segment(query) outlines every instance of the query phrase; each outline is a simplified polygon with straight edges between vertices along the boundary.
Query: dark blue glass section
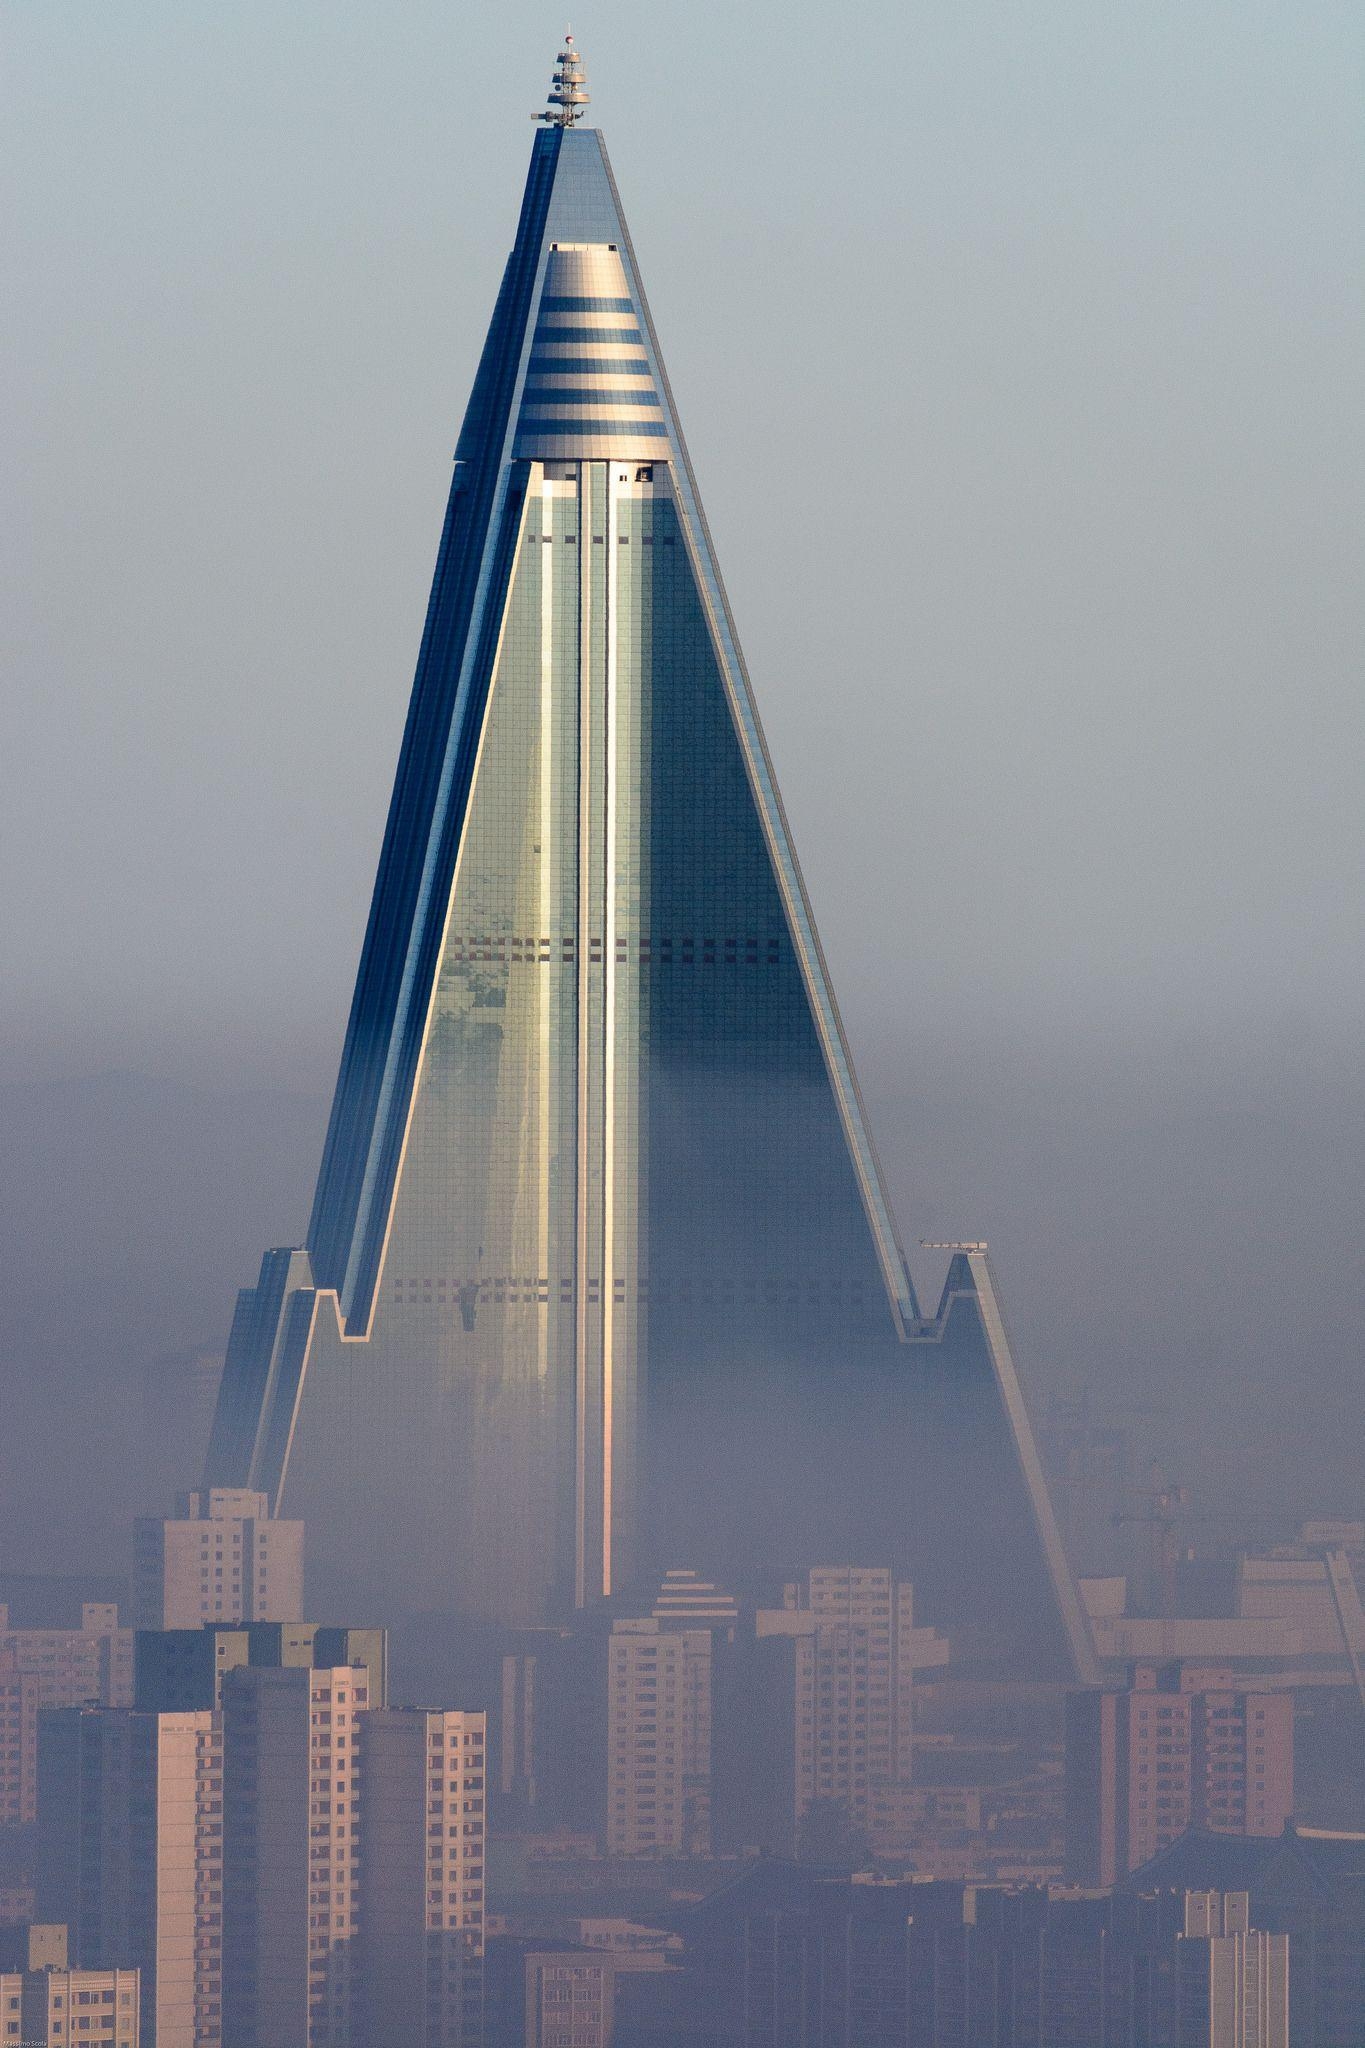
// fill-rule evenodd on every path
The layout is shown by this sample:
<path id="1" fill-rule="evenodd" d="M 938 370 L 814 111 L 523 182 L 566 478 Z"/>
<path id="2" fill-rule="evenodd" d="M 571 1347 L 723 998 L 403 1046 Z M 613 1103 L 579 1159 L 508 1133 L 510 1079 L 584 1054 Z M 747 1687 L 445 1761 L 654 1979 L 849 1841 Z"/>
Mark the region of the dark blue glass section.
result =
<path id="1" fill-rule="evenodd" d="M 590 356 L 555 356 L 543 353 L 534 353 L 527 373 L 532 377 L 549 374 L 568 375 L 602 375 L 623 376 L 635 379 L 649 379 L 650 372 L 644 355 L 620 357 Z"/>
<path id="2" fill-rule="evenodd" d="M 307 1252 L 287 1249 L 268 1252 L 263 1259 L 257 1286 L 239 1294 L 209 1446 L 207 1467 L 213 1483 L 255 1488 L 270 1493 L 273 1502 L 283 1470 L 280 1463 L 265 1471 L 257 1461 L 264 1420 L 271 1409 L 278 1359 L 279 1335 L 291 1295 L 306 1289 L 311 1304 L 310 1273 Z"/>
<path id="3" fill-rule="evenodd" d="M 641 337 L 638 328 L 575 327 L 571 328 L 558 328 L 543 325 L 537 327 L 534 338 L 536 345 L 558 342 L 576 343 L 639 343 Z"/>
<path id="4" fill-rule="evenodd" d="M 659 408 L 658 398 L 650 391 L 627 386 L 618 391 L 598 387 L 556 386 L 541 384 L 527 384 L 524 396 L 526 404 L 561 404 L 584 405 L 627 404 Z"/>
<path id="5" fill-rule="evenodd" d="M 516 240 L 507 265 L 460 437 L 458 468 L 450 495 L 310 1225 L 309 1241 L 319 1286 L 342 1288 L 358 1227 L 365 1230 L 361 1275 L 354 1298 L 360 1315 L 368 1308 L 426 1014 L 421 999 L 402 1019 L 401 1042 L 394 1042 L 405 984 L 431 987 L 444 924 L 443 901 L 418 929 L 418 911 L 455 704 L 481 567 L 489 546 L 509 546 L 511 534 L 490 534 L 508 421 L 564 131 L 549 129 L 536 136 Z M 460 746 L 459 773 L 467 784 L 483 705 L 479 703 Z M 450 873 L 462 821 L 462 801 L 447 811 L 446 844 L 440 851 Z M 362 1213 L 368 1174 L 372 1193 Z"/>
<path id="6" fill-rule="evenodd" d="M 618 298 L 552 295 L 542 298 L 540 312 L 583 312 L 630 313 L 634 311 L 632 301 L 627 297 Z"/>
<path id="7" fill-rule="evenodd" d="M 530 434 L 541 436 L 548 434 L 592 434 L 597 437 L 618 434 L 625 440 L 638 440 L 643 436 L 665 436 L 667 429 L 660 420 L 578 420 L 520 420 L 516 433 L 520 441 Z"/>
<path id="8" fill-rule="evenodd" d="M 871 1353 L 889 1361 L 900 1354 L 855 1172 L 687 550 L 657 544 L 682 538 L 672 505 L 657 501 L 620 532 L 656 544 L 637 557 L 640 690 L 649 707 L 647 895 L 650 927 L 662 948 L 648 975 L 647 1103 L 648 1343 L 645 1373 L 649 1419 L 646 1484 L 652 1561 L 679 1556 L 762 1561 L 778 1532 L 794 1556 L 809 1538 L 809 1474 L 821 1467 L 812 1428 L 828 1412 L 820 1390 Z"/>
<path id="9" fill-rule="evenodd" d="M 574 417 L 558 420 L 535 417 L 523 417 L 518 424 L 518 440 L 527 436 L 566 435 L 608 437 L 614 434 L 627 438 L 650 437 L 666 437 L 668 428 L 660 421 Z M 600 403 L 604 395 L 599 393 L 593 396 Z M 542 394 L 542 403 L 551 394 Z"/>

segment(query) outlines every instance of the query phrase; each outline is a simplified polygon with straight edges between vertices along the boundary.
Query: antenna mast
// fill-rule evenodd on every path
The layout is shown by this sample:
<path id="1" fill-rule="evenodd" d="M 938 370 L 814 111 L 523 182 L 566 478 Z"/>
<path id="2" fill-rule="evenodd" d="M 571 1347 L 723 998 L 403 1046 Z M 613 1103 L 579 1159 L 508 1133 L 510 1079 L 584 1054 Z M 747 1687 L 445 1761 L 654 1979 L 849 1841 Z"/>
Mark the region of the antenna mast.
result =
<path id="1" fill-rule="evenodd" d="M 551 82 L 546 110 L 533 116 L 535 120 L 566 129 L 580 121 L 590 98 L 585 88 L 585 73 L 581 54 L 576 47 L 571 32 L 567 32 Z"/>

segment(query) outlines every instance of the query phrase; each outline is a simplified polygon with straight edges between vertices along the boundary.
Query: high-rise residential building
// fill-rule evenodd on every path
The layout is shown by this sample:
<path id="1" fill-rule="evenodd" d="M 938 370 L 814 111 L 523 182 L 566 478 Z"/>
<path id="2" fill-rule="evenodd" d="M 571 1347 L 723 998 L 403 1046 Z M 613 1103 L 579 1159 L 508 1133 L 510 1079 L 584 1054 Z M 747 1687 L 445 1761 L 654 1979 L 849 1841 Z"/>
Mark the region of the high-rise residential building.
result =
<path id="1" fill-rule="evenodd" d="M 158 1712 L 220 1708 L 226 1673 L 245 1665 L 305 1668 L 363 1667 L 370 1707 L 388 1704 L 388 1634 L 383 1628 L 330 1626 L 307 1622 L 257 1623 L 244 1626 L 212 1624 L 199 1628 L 136 1632 L 135 1703 L 142 1710 Z"/>
<path id="2" fill-rule="evenodd" d="M 56 1710 L 41 1715 L 39 1790 L 40 1907 L 71 1928 L 73 1961 L 84 1968 L 140 1967 L 143 2039 L 154 2048 L 390 2048 L 399 2035 L 416 2048 L 476 2048 L 480 2040 L 485 1853 L 485 1724 L 481 1713 L 369 1710 L 381 1683 L 363 1663 L 319 1666 L 299 1654 L 344 1631 L 279 1629 L 269 1658 L 232 1664 L 221 1676 L 222 1711 Z"/>
<path id="3" fill-rule="evenodd" d="M 1177 1664 L 1132 1666 L 1126 1691 L 1072 1693 L 1067 1700 L 1066 1751 L 1067 1860 L 1070 1876 L 1085 1884 L 1112 1885 L 1156 1855 L 1189 1827 L 1242 1836 L 1277 1836 L 1293 1810 L 1293 1694 L 1234 1690 L 1227 1670 Z"/>
<path id="4" fill-rule="evenodd" d="M 1251 1928 L 1248 1893 L 1187 1892 L 1183 1943 L 1179 1956 L 1185 2037 L 1209 2048 L 1292 2048 L 1289 2030 L 1289 1936 Z"/>
<path id="5" fill-rule="evenodd" d="M 355 2036 L 360 1894 L 360 1720 L 369 1707 L 368 1682 L 363 1669 L 242 1666 L 224 1679 L 222 1716 L 226 1799 L 224 1841 L 224 2030 L 227 2043 L 250 2042 L 253 2048 L 350 2048 Z"/>
<path id="6" fill-rule="evenodd" d="M 133 1703 L 133 1630 L 119 1627 L 118 1606 L 111 1602 L 82 1602 L 80 1627 L 12 1626 L 8 1604 L 0 1601 L 0 1665 L 10 1659 L 18 1670 L 38 1678 L 41 1706 L 74 1706 L 91 1703 L 122 1707 Z"/>
<path id="7" fill-rule="evenodd" d="M 258 1489 L 310 1525 L 310 1542 L 351 1608 L 463 1609 L 506 1626 L 535 1625 L 560 1602 L 587 1604 L 682 1555 L 723 1576 L 763 1559 L 865 1550 L 914 1580 L 927 1615 L 970 1615 L 1022 1669 L 1087 1670 L 1089 1641 L 1049 1506 L 982 1244 L 957 1249 L 936 1311 L 921 1312 L 902 1253 L 603 138 L 582 125 L 581 63 L 566 44 L 554 106 L 535 142 L 518 225 L 456 452 L 453 484 L 306 1246 L 270 1251 L 234 1319 L 209 1454 L 207 1484 Z M 753 514 L 779 527 L 794 515 L 756 475 Z"/>
<path id="8" fill-rule="evenodd" d="M 812 1569 L 804 1582 L 787 1584 L 782 1608 L 758 1610 L 755 1627 L 760 1646 L 790 1643 L 790 1659 L 784 1666 L 791 1734 L 784 1748 L 790 1758 L 790 1815 L 795 1827 L 816 1801 L 839 1801 L 862 1827 L 870 1825 L 876 1795 L 881 1794 L 881 1819 L 885 1824 L 888 1792 L 911 1784 L 914 1734 L 914 1690 L 916 1669 L 945 1664 L 949 1645 L 932 1630 L 915 1627 L 913 1589 L 885 1567 L 833 1566 Z M 787 1838 L 788 1825 L 778 1824 L 777 1839 Z"/>
<path id="9" fill-rule="evenodd" d="M 379 1708 L 361 1716 L 358 1729 L 361 1760 L 361 1978 L 357 2042 L 365 2048 L 480 2048 L 483 2038 L 482 1967 L 484 1918 L 486 1777 L 484 1714 Z"/>
<path id="10" fill-rule="evenodd" d="M 69 1967 L 68 1928 L 59 1924 L 38 1924 L 0 1931 L 0 2039 L 7 2048 L 98 2048 L 141 2048 L 139 1970 L 135 1969 L 85 1970 Z"/>
<path id="11" fill-rule="evenodd" d="M 122 1709 L 45 1710 L 41 1718 L 39 1749 L 40 1907 L 46 1919 L 68 1925 L 74 1963 L 86 1970 L 139 1969 L 143 2037 L 149 2048 L 220 2048 L 224 1807 L 221 1723 L 214 1713 L 148 1714 Z"/>
<path id="12" fill-rule="evenodd" d="M 138 1517 L 135 1538 L 135 1621 L 139 1630 L 180 1630 L 212 1623 L 294 1622 L 303 1612 L 303 1523 L 272 1519 L 268 1497 L 250 1489 L 213 1488 L 180 1496 L 176 1518 Z"/>
<path id="13" fill-rule="evenodd" d="M 38 1758 L 37 1738 L 41 1683 L 37 1675 L 21 1669 L 13 1651 L 0 1651 L 0 1827 L 15 1827 L 31 1822 L 36 1815 Z"/>
<path id="14" fill-rule="evenodd" d="M 664 1633 L 653 1618 L 617 1621 L 608 1644 L 608 1739 L 606 1844 L 609 1855 L 700 1855 L 709 1849 L 709 1782 L 701 1814 L 696 1807 L 697 1773 L 685 1770 L 690 1750 L 695 1765 L 696 1743 L 686 1733 L 689 1699 L 710 1685 L 711 1637 L 705 1630 Z"/>
<path id="15" fill-rule="evenodd" d="M 614 1623 L 607 1647 L 607 1707 L 606 1848 L 612 1855 L 708 1855 L 712 1847 L 712 1783 L 716 1636 L 733 1642 L 739 1623 L 735 1599 L 689 1570 L 673 1569 L 667 1573 L 650 1615 L 622 1618 Z"/>
<path id="16" fill-rule="evenodd" d="M 486 1777 L 484 1715 L 373 1707 L 365 1667 L 249 1666 L 236 1667 L 224 1677 L 222 1715 L 227 1796 L 224 1872 L 224 2038 L 262 2048 L 387 2048 L 400 2039 L 416 2048 L 477 2048 L 481 2026 Z"/>

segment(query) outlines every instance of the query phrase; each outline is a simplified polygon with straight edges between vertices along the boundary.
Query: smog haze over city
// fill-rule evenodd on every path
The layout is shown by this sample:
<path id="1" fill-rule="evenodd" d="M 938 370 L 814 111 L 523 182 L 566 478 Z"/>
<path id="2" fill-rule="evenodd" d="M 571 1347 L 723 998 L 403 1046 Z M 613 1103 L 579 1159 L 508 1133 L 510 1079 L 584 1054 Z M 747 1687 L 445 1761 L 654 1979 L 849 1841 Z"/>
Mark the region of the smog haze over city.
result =
<path id="1" fill-rule="evenodd" d="M 1289 1819 L 1365 1827 L 1349 1712 L 1365 1710 L 1354 1571 L 1365 1561 L 1365 939 L 1362 293 L 1364 31 L 1356 8 L 969 0 L 949 9 L 598 5 L 573 28 L 531 7 L 53 5 L 5 22 L 8 327 L 5 963 L 0 1011 L 0 1724 L 10 1631 L 69 1626 L 57 1608 L 102 1600 L 169 1640 L 172 1531 L 270 1500 L 281 1607 L 195 1609 L 193 1624 L 327 1625 L 303 1661 L 490 1732 L 490 1906 L 540 1940 L 524 1866 L 553 1830 L 598 1874 L 612 1858 L 787 1856 L 928 1879 L 1116 1886 L 1199 1831 L 1082 1844 L 1087 1716 L 1151 1684 L 1195 1699 L 1273 1697 L 1265 1776 L 1224 1831 L 1271 1839 Z M 860 1627 L 858 1568 L 886 1570 L 896 1758 L 764 1806 L 734 1698 L 786 1699 L 772 1644 Z M 715 1767 L 667 1842 L 561 1768 L 650 1629 L 666 1645 L 689 1613 L 705 1640 Z M 462 2019 L 419 2039 L 474 2044 L 467 1957 L 484 1957 L 482 1863 L 460 1909 Z M 0 1886 L 26 1883 L 34 1813 L 0 1776 Z M 210 1455 L 209 1426 L 236 1301 L 272 1247 L 308 1247 L 241 1311 Z M 353 1934 L 369 1986 L 399 1953 L 368 1890 Z M 141 1979 L 142 2048 L 178 2048 L 141 1955 Z M 1019 1749 L 1010 1805 L 988 1785 L 986 1726 Z M 523 1635 L 550 1625 L 568 1645 L 536 1694 Z M 261 2044 L 228 1954 L 229 2048 Z M 1159 1886 L 1241 1897 L 1195 1857 Z M 675 1924 L 659 1905 L 681 1981 L 710 1936 Z M 367 2048 L 367 2033 L 326 2032 L 314 1983 L 307 2045 Z M 240 1695 L 292 1655 L 253 1641 Z M 232 1763 L 234 1695 L 201 1706 Z M 615 1721 L 599 1757 L 603 1789 L 626 1783 Z M 950 1842 L 929 1785 L 969 1799 Z M 1295 1942 L 1251 1884 L 1260 1937 Z M 139 1636 L 137 1712 L 159 1695 Z M 143 1597 L 153 1525 L 165 1592 Z M 134 1711 L 105 1670 L 102 1712 Z M 369 1638 L 394 1631 L 392 1683 Z"/>
<path id="2" fill-rule="evenodd" d="M 609 133 L 804 870 L 905 1238 L 989 1237 L 1032 1402 L 1091 1388 L 1156 1405 L 1152 1449 L 1219 1508 L 1360 1510 L 1362 1060 L 1359 289 L 1359 17 L 1344 5 L 1287 13 L 1199 6 L 860 9 L 853 35 L 800 8 L 600 10 L 591 27 L 594 104 Z M 267 1243 L 302 1239 L 457 428 L 512 225 L 542 26 L 522 7 L 477 22 L 438 7 L 239 8 L 222 17 L 134 4 L 16 11 L 7 23 L 11 416 L 5 1070 L 4 1546 L 17 1560 L 77 1566 L 123 1517 L 129 1393 L 150 1355 L 224 1345 L 232 1299 Z M 46 1523 L 54 1458 L 67 1472 L 58 1527 Z"/>

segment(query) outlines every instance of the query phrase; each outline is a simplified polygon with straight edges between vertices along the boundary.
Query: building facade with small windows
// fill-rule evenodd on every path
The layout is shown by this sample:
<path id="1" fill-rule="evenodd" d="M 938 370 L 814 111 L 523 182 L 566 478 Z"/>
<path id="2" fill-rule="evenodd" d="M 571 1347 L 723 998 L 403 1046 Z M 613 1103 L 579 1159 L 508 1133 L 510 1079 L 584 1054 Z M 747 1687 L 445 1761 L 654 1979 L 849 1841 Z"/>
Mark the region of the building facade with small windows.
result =
<path id="1" fill-rule="evenodd" d="M 0 1669 L 9 1659 L 16 1670 L 37 1678 L 40 1704 L 45 1707 L 99 1704 L 124 1707 L 133 1704 L 133 1631 L 119 1626 L 119 1609 L 113 1602 L 82 1602 L 80 1627 L 11 1626 L 8 1604 L 0 1602 Z"/>
<path id="2" fill-rule="evenodd" d="M 213 1623 L 296 1622 L 303 1613 L 303 1523 L 272 1519 L 267 1496 L 250 1490 L 216 1488 L 180 1496 L 178 1516 L 170 1518 L 139 1517 L 135 1531 L 135 1616 L 138 1630 L 181 1630 Z"/>
<path id="3" fill-rule="evenodd" d="M 5 2048 L 88 2048 L 142 2048 L 139 1973 L 136 1969 L 90 1970 L 50 1967 L 26 1972 L 0 1972 L 0 2043 Z"/>
<path id="4" fill-rule="evenodd" d="M 760 1610 L 756 1627 L 760 1638 L 790 1635 L 794 1641 L 794 1809 L 798 1821 L 818 1799 L 841 1801 L 862 1826 L 869 1822 L 873 1789 L 909 1784 L 913 1746 L 913 1687 L 915 1660 L 912 1587 L 897 1583 L 889 1568 L 848 1566 L 814 1567 L 804 1582 L 787 1585 L 782 1609 Z"/>
<path id="5" fill-rule="evenodd" d="M 141 1999 L 141 2040 L 150 2048 L 390 2048 L 477 2048 L 481 2040 L 485 1854 L 485 1720 L 482 1714 L 393 1710 L 373 1705 L 383 1654 L 374 1665 L 242 1664 L 223 1674 L 220 1711 L 58 1710 L 43 1713 L 40 1734 L 40 1908 L 52 1922 L 71 1929 L 71 1961 L 86 1971 L 130 1967 Z M 93 2004 L 58 2041 L 95 2039 Z M 11 1961 L 0 1929 L 0 1969 Z"/>
<path id="6" fill-rule="evenodd" d="M 36 1813 L 37 1789 L 37 1745 L 38 1713 L 41 1690 L 38 1676 L 20 1669 L 13 1653 L 0 1652 L 0 1827 L 18 1827 L 32 1822 Z"/>
<path id="7" fill-rule="evenodd" d="M 1112 1885 L 1159 1853 L 1191 1826 L 1236 1836 L 1278 1836 L 1293 1809 L 1293 1695 L 1234 1689 L 1230 1670 L 1205 1666 L 1136 1664 L 1123 1691 L 1072 1693 L 1067 1702 L 1066 1747 L 1067 1858 L 1069 1874 L 1084 1884 Z"/>
<path id="8" fill-rule="evenodd" d="M 610 1855 L 709 1856 L 713 1846 L 713 1775 L 718 1672 L 724 1647 L 735 1645 L 740 1615 L 735 1597 L 686 1567 L 667 1570 L 649 1615 L 617 1619 L 607 1643 L 606 1847 Z"/>
<path id="9" fill-rule="evenodd" d="M 391 1709 L 367 1713 L 361 1724 L 361 1823 L 362 1983 L 358 2039 L 362 2048 L 473 2048 L 482 2043 L 485 1872 L 486 1730 L 484 1713 Z"/>
<path id="10" fill-rule="evenodd" d="M 705 1630 L 664 1633 L 652 1618 L 616 1622 L 608 1646 L 607 1706 L 608 1717 L 606 1846 L 609 1854 L 618 1856 L 681 1855 L 706 1852 L 705 1823 L 697 1808 L 697 1772 L 688 1773 L 688 1722 L 690 1697 L 710 1684 L 711 1638 Z M 687 1779 L 693 1779 L 689 1803 Z"/>
<path id="11" fill-rule="evenodd" d="M 227 1674 L 222 1687 L 225 1778 L 224 1991 L 225 2041 L 251 2042 L 253 2048 L 349 2048 L 353 2039 L 359 1906 L 359 1750 L 357 1721 L 369 1708 L 368 1679 L 362 1670 L 243 1666 Z"/>
<path id="12" fill-rule="evenodd" d="M 219 1717 L 211 1713 L 153 1714 L 121 1709 L 47 1710 L 41 1718 L 39 1753 L 39 1903 L 45 1918 L 69 1926 L 72 1959 L 82 1969 L 134 1968 L 139 1971 L 143 2035 L 150 2048 L 221 2048 L 224 1805 L 222 1735 Z"/>

